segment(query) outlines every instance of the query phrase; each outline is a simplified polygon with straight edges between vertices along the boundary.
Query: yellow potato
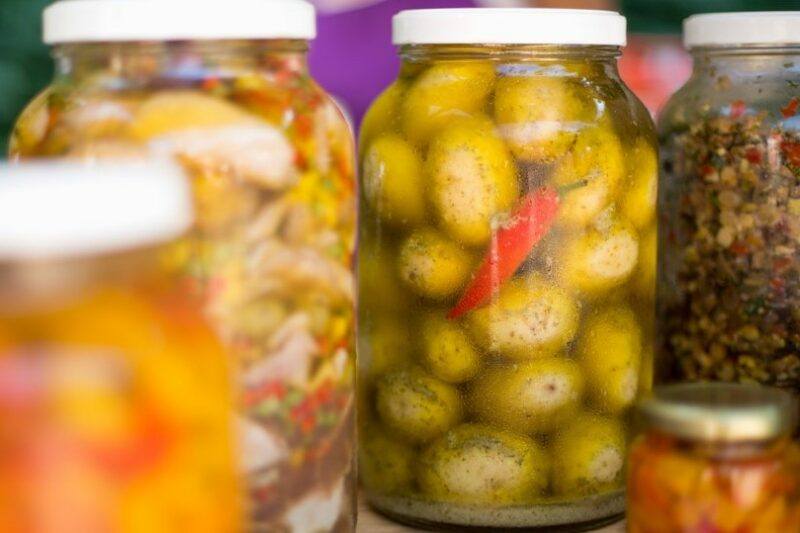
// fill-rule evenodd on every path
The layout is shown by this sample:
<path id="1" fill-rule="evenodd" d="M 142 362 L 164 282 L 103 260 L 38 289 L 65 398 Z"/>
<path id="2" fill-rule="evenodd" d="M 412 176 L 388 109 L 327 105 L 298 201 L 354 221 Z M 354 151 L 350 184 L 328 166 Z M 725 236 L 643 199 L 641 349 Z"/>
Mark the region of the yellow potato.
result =
<path id="1" fill-rule="evenodd" d="M 433 299 L 441 300 L 458 293 L 466 283 L 472 270 L 473 260 L 470 254 L 436 230 L 424 229 L 413 232 L 402 244 L 400 250 L 399 273 L 401 279 L 419 295 Z"/>
<path id="2" fill-rule="evenodd" d="M 539 359 L 506 367 L 490 369 L 477 377 L 469 391 L 469 406 L 480 420 L 513 431 L 528 433 L 547 433 L 556 430 L 578 410 L 584 393 L 584 379 L 577 363 L 565 357 L 560 356 Z"/>
<path id="3" fill-rule="evenodd" d="M 361 481 L 365 488 L 379 494 L 395 494 L 408 490 L 413 482 L 413 468 L 415 460 L 414 451 L 407 445 L 387 435 L 376 426 L 367 426 L 361 430 L 361 434 L 359 450 L 359 473 Z"/>
<path id="4" fill-rule="evenodd" d="M 529 501 L 542 494 L 547 486 L 549 474 L 549 459 L 540 445 L 530 438 L 478 424 L 464 424 L 450 431 L 431 445 L 423 452 L 418 469 L 418 478 L 421 490 L 436 501 L 446 501 L 455 503 L 499 506 Z"/>
<path id="5" fill-rule="evenodd" d="M 504 144 L 486 121 L 479 119 L 457 121 L 434 138 L 429 149 L 426 165 L 427 175 L 430 182 L 430 196 L 440 227 L 456 240 L 470 246 L 484 245 L 491 237 L 491 219 L 497 213 L 509 210 L 514 204 L 519 194 L 516 169 L 511 156 Z"/>
<path id="6" fill-rule="evenodd" d="M 601 310 L 585 319 L 583 330 L 576 349 L 577 357 L 586 378 L 589 395 L 594 405 L 604 412 L 618 413 L 630 407 L 636 398 L 639 386 L 642 346 L 642 329 L 633 311 L 627 307 L 615 306 Z"/>
<path id="7" fill-rule="evenodd" d="M 622 196 L 621 203 L 621 213 L 639 229 L 644 228 L 654 220 L 656 209 L 658 173 L 658 162 L 655 148 L 644 138 L 638 138 L 635 144 L 630 163 L 630 169 L 631 182 Z"/>
<path id="8" fill-rule="evenodd" d="M 625 283 L 633 274 L 639 258 L 639 244 L 636 232 L 628 223 L 614 219 L 608 224 L 598 227 L 589 228 L 584 234 L 567 243 L 563 248 L 557 262 L 560 266 L 560 275 L 565 286 L 589 296 L 602 294 Z"/>
<path id="9" fill-rule="evenodd" d="M 222 99 L 200 93 L 188 91 L 175 91 L 161 92 L 145 100 L 135 113 L 133 121 L 130 125 L 131 134 L 138 139 L 144 140 L 180 130 L 210 128 L 251 122 L 255 120 L 242 109 Z"/>
<path id="10" fill-rule="evenodd" d="M 525 360 L 555 354 L 560 350 L 575 336 L 578 327 L 579 311 L 576 302 L 563 290 L 549 283 L 539 275 L 531 275 L 525 278 L 513 278 L 506 282 L 495 301 L 470 313 L 468 319 L 472 336 L 484 349 L 511 359 Z"/>
<path id="11" fill-rule="evenodd" d="M 640 245 L 639 263 L 633 278 L 633 286 L 637 297 L 642 299 L 646 303 L 651 303 L 655 300 L 656 280 L 657 258 L 657 231 L 654 225 L 643 232 Z"/>
<path id="12" fill-rule="evenodd" d="M 444 381 L 451 383 L 460 383 L 472 379 L 481 368 L 481 358 L 465 332 L 458 323 L 445 319 L 446 311 L 441 310 L 434 313 L 429 313 L 423 316 L 420 329 L 423 346 L 421 356 L 422 363 L 433 375 Z"/>
<path id="13" fill-rule="evenodd" d="M 473 115 L 479 113 L 485 108 L 487 99 L 493 88 L 495 76 L 493 65 L 489 62 L 469 61 L 448 61 L 434 64 L 418 76 L 406 93 L 401 106 L 401 120 L 402 130 L 407 138 L 415 144 L 424 145 L 438 129 L 447 124 L 454 118 Z"/>
<path id="14" fill-rule="evenodd" d="M 377 136 L 395 129 L 395 124 L 398 120 L 398 112 L 401 97 L 405 89 L 405 85 L 401 81 L 396 81 L 386 88 L 375 100 L 371 105 L 361 122 L 359 138 L 359 153 L 362 159 L 366 149 L 369 145 Z"/>
<path id="15" fill-rule="evenodd" d="M 621 144 L 611 125 L 606 120 L 599 124 L 582 130 L 571 149 L 557 164 L 551 179 L 553 186 L 560 187 L 586 180 L 586 185 L 572 190 L 565 193 L 559 208 L 558 223 L 573 228 L 586 226 L 604 209 L 614 201 L 618 187 L 625 174 L 625 166 L 624 155 Z"/>
<path id="16" fill-rule="evenodd" d="M 597 494 L 621 488 L 623 483 L 623 475 L 626 453 L 624 431 L 619 421 L 609 418 L 587 414 L 583 414 L 576 417 L 554 437 L 552 446 L 553 460 L 553 487 L 556 494 L 573 496 Z"/>
<path id="17" fill-rule="evenodd" d="M 377 212 L 381 219 L 388 224 L 398 227 L 416 226 L 422 223 L 425 217 L 425 199 L 423 170 L 421 160 L 413 147 L 398 136 L 389 134 L 379 137 L 372 142 L 364 156 L 363 171 L 363 189 L 365 198 L 370 208 Z"/>
<path id="18" fill-rule="evenodd" d="M 461 397 L 455 387 L 437 379 L 418 368 L 414 368 L 391 373 L 378 380 L 376 395 L 376 407 L 382 421 L 391 431 L 412 442 L 425 442 L 440 435 L 460 422 L 462 415 Z"/>
<path id="19" fill-rule="evenodd" d="M 498 80 L 495 95 L 495 118 L 502 135 L 516 156 L 525 160 L 551 162 L 564 155 L 575 142 L 579 130 L 594 118 L 595 110 L 592 101 L 580 96 L 581 88 L 577 83 L 564 76 L 530 75 L 503 76 Z"/>

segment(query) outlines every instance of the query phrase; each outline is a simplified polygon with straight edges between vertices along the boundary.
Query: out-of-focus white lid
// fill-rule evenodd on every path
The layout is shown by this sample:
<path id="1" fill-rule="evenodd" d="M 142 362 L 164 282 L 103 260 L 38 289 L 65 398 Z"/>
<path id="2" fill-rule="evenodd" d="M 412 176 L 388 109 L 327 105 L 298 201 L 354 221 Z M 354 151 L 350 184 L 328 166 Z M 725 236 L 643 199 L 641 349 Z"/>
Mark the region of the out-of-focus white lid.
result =
<path id="1" fill-rule="evenodd" d="M 626 19 L 617 12 L 593 10 L 529 8 L 468 8 L 464 9 L 427 9 L 402 11 L 393 17 L 393 42 L 398 45 L 411 44 L 545 44 L 568 45 L 601 45 L 622 46 L 626 45 Z"/>
<path id="2" fill-rule="evenodd" d="M 800 11 L 777 12 L 746 12 L 701 14 L 688 17 L 684 22 L 684 43 L 687 48 L 710 46 L 724 46 L 770 44 L 795 44 L 800 43 Z"/>
<path id="3" fill-rule="evenodd" d="M 59 0 L 44 10 L 44 41 L 49 44 L 77 42 L 207 40 L 238 39 L 313 39 L 316 33 L 314 6 L 304 0 Z"/>
<path id="4" fill-rule="evenodd" d="M 193 222 L 192 195 L 185 175 L 177 164 L 159 160 L 144 162 L 107 162 L 90 166 L 76 162 L 52 161 L 0 166 L 0 261 L 79 257 L 107 253 L 167 242 L 185 233 Z"/>

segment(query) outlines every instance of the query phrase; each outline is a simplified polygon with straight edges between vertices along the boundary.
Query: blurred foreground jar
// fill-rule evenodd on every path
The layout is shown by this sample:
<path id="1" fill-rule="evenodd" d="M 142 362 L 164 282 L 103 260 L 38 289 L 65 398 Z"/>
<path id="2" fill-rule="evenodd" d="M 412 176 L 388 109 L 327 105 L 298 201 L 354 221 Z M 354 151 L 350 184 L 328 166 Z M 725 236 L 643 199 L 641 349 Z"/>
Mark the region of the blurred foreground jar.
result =
<path id="1" fill-rule="evenodd" d="M 233 439 L 233 398 L 227 357 L 186 291 L 165 270 L 160 258 L 170 243 L 189 229 L 192 220 L 191 195 L 181 170 L 171 165 L 104 165 L 90 171 L 80 165 L 50 163 L 0 168 L 0 451 L 0 531 L 43 533 L 80 532 L 151 533 L 187 530 L 211 533 L 241 531 L 243 526 Z"/>
<path id="2" fill-rule="evenodd" d="M 155 153 L 176 157 L 191 176 L 198 215 L 197 226 L 173 260 L 205 300 L 204 308 L 236 364 L 243 416 L 238 421 L 244 444 L 242 463 L 249 476 L 254 527 L 260 530 L 345 531 L 354 526 L 354 279 L 351 271 L 355 237 L 355 194 L 352 143 L 348 128 L 336 107 L 308 74 L 306 60 L 307 40 L 315 35 L 312 6 L 298 0 L 162 1 L 144 0 L 78 0 L 55 3 L 45 14 L 45 32 L 58 64 L 55 83 L 30 105 L 18 122 L 10 152 L 15 159 L 59 155 L 90 162 L 110 156 L 136 158 Z"/>
<path id="3" fill-rule="evenodd" d="M 361 137 L 362 214 L 360 229 L 360 332 L 359 337 L 361 473 L 369 502 L 383 513 L 411 523 L 505 528 L 599 523 L 617 518 L 625 508 L 622 487 L 629 407 L 650 385 L 655 263 L 656 138 L 647 112 L 619 80 L 615 62 L 625 37 L 625 19 L 612 12 L 486 9 L 409 11 L 396 16 L 394 38 L 404 58 L 400 78 L 381 95 L 366 116 Z"/>
<path id="4" fill-rule="evenodd" d="M 659 345 L 667 376 L 672 380 L 754 381 L 800 391 L 800 128 L 800 12 L 699 15 L 686 20 L 685 42 L 695 58 L 692 79 L 670 100 L 660 120 L 663 172 L 661 178 L 659 204 L 660 213 L 658 307 Z"/>
<path id="5" fill-rule="evenodd" d="M 791 395 L 778 389 L 753 385 L 717 384 L 679 384 L 656 389 L 654 395 L 643 402 L 640 411 L 646 427 L 645 432 L 632 446 L 628 479 L 628 532 L 633 533 L 668 533 L 690 531 L 769 533 L 800 533 L 800 447 L 789 438 L 797 422 L 796 403 Z"/>

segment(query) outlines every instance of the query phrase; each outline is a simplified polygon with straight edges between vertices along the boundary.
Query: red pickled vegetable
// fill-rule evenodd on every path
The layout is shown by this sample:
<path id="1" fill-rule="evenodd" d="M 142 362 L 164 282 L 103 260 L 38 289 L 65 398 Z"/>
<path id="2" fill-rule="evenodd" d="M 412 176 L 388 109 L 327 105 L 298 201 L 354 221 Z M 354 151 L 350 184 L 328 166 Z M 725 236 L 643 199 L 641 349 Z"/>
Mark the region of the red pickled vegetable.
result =
<path id="1" fill-rule="evenodd" d="M 796 115 L 798 110 L 798 106 L 800 106 L 800 101 L 797 97 L 793 97 L 785 107 L 781 109 L 782 116 L 785 118 L 790 118 Z"/>
<path id="2" fill-rule="evenodd" d="M 459 301 L 447 315 L 449 319 L 456 319 L 475 308 L 487 303 L 505 281 L 513 275 L 534 248 L 547 233 L 556 217 L 560 203 L 559 191 L 551 187 L 546 187 L 525 196 L 522 202 L 506 221 L 494 230 L 489 249 L 485 257 Z M 564 190 L 575 187 L 568 186 Z"/>
<path id="3" fill-rule="evenodd" d="M 747 108 L 745 102 L 741 100 L 737 100 L 732 102 L 730 108 L 730 117 L 733 119 L 737 119 L 741 117 L 745 112 Z"/>

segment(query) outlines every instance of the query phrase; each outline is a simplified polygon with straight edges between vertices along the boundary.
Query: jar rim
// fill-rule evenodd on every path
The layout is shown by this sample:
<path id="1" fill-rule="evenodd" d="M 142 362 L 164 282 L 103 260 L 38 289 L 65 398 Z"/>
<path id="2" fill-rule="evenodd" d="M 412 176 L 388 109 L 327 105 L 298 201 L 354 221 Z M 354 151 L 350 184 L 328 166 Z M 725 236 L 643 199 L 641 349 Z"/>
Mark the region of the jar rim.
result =
<path id="1" fill-rule="evenodd" d="M 800 45 L 800 11 L 763 11 L 761 12 L 737 12 L 713 13 L 693 15 L 684 20 L 684 46 L 690 50 L 697 48 L 760 45 Z"/>

